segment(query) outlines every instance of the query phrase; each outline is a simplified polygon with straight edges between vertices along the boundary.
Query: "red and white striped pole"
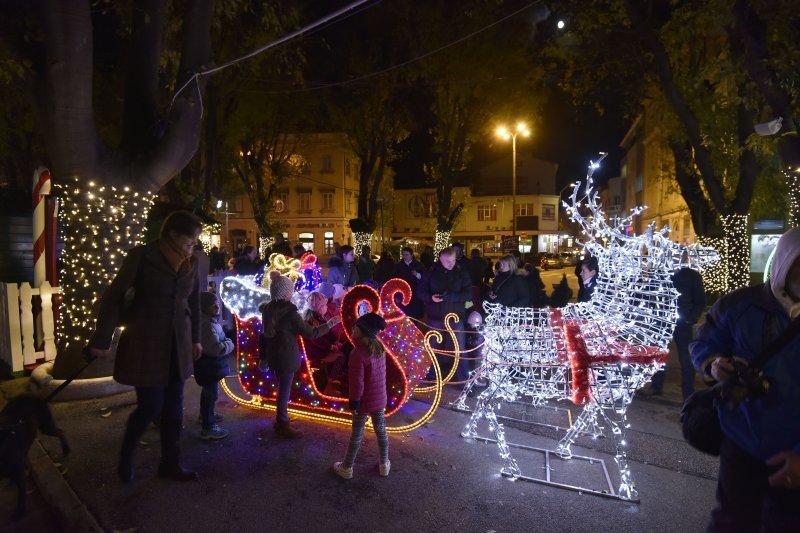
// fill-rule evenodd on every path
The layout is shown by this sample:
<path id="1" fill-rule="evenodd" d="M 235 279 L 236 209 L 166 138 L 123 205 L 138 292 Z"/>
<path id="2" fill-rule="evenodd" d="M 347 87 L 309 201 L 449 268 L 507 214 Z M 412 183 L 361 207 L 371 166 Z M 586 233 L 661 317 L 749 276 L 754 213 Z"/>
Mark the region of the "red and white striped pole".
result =
<path id="1" fill-rule="evenodd" d="M 51 193 L 51 176 L 48 168 L 40 167 L 34 172 L 32 200 L 33 204 L 33 258 L 34 266 L 33 277 L 34 287 L 38 289 L 47 278 L 46 237 L 45 233 L 46 223 L 46 207 L 45 196 Z M 40 324 L 41 307 L 37 304 L 34 308 L 34 321 L 36 332 L 36 345 L 40 346 L 42 334 Z"/>

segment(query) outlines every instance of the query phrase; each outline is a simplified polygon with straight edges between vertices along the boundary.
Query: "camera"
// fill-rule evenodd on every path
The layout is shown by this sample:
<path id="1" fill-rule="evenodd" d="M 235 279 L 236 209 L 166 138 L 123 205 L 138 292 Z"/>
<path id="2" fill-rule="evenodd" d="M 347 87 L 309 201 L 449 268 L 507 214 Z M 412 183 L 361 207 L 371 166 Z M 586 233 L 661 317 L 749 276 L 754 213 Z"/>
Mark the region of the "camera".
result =
<path id="1" fill-rule="evenodd" d="M 733 360 L 734 370 L 733 374 L 725 381 L 719 385 L 719 399 L 725 408 L 731 410 L 737 408 L 743 401 L 762 398 L 766 395 L 769 389 L 769 381 L 763 376 L 763 371 L 759 368 L 752 367 L 741 361 L 737 360 Z"/>

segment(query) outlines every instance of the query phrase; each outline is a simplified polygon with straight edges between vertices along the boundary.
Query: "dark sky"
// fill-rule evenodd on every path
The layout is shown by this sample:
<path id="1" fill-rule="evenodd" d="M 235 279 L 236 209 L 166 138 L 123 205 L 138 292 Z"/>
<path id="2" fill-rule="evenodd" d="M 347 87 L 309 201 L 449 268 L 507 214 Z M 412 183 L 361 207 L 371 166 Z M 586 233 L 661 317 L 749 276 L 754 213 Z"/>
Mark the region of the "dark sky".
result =
<path id="1" fill-rule="evenodd" d="M 611 91 L 607 92 L 607 102 L 603 102 L 603 108 L 609 110 L 604 117 L 591 107 L 577 108 L 572 105 L 570 97 L 555 89 L 539 117 L 530 117 L 537 125 L 531 137 L 517 144 L 517 151 L 559 164 L 557 185 L 559 189 L 571 181 L 584 178 L 590 160 L 596 160 L 600 151 L 610 153 L 595 175 L 598 181 L 604 183 L 608 178 L 619 175 L 619 161 L 622 154 L 618 146 L 630 124 L 622 116 L 620 103 L 614 101 L 616 94 Z M 371 16 L 379 15 L 378 11 L 387 8 L 388 4 L 378 3 L 365 10 L 336 23 L 321 31 L 314 38 L 326 43 L 323 49 L 329 47 L 330 58 L 323 54 L 324 62 L 311 70 L 319 77 L 334 63 L 337 56 L 352 43 L 349 39 L 354 31 L 358 33 L 358 28 L 371 27 L 367 22 Z M 508 144 L 504 142 L 498 144 L 493 132 L 475 146 L 473 167 L 507 156 Z M 405 177 L 404 182 L 411 186 L 411 181 L 422 181 L 415 161 L 407 167 L 394 169 Z M 545 26 L 556 21 L 546 9 L 538 19 L 529 21 L 531 31 L 546 30 Z M 406 147 L 423 155 L 424 139 L 421 143 L 413 142 Z M 528 19 L 539 12 L 534 10 L 520 13 L 515 19 Z M 337 68 L 324 74 L 328 76 L 346 75 Z M 326 12 L 332 9 L 330 5 L 322 9 L 321 5 L 315 8 Z M 371 65 L 377 71 L 390 65 Z M 379 24 L 387 23 L 379 17 L 372 22 Z M 508 28 L 520 29 L 519 25 L 512 25 Z M 432 38 L 431 42 L 438 42 L 442 40 Z M 311 62 L 315 61 L 313 52 Z"/>

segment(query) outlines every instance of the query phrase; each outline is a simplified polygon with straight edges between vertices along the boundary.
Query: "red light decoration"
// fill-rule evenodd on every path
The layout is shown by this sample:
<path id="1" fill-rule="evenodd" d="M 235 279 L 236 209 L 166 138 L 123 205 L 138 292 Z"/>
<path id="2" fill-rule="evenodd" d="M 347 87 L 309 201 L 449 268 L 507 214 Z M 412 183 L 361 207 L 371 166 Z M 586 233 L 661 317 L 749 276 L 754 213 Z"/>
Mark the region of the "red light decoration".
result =
<path id="1" fill-rule="evenodd" d="M 404 280 L 394 279 L 386 283 L 380 294 L 370 287 L 363 285 L 356 286 L 344 296 L 341 307 L 342 325 L 348 339 L 352 342 L 352 331 L 358 316 L 359 308 L 364 304 L 368 309 L 383 315 L 387 321 L 387 328 L 377 336 L 386 349 L 387 363 L 387 398 L 386 417 L 390 416 L 397 412 L 410 397 L 417 383 L 424 377 L 432 361 L 425 347 L 425 337 L 416 326 L 395 304 L 395 295 L 399 294 L 405 304 L 411 299 L 411 288 Z M 241 321 L 237 316 L 237 340 L 238 374 L 241 387 L 249 394 L 261 402 L 274 404 L 278 389 L 277 380 L 272 371 L 262 372 L 258 370 L 259 342 L 262 326 L 259 317 Z M 340 419 L 350 421 L 351 415 L 346 409 L 349 398 L 327 395 L 320 391 L 313 377 L 315 371 L 307 357 L 303 340 L 299 338 L 301 367 L 296 374 L 290 396 L 290 407 L 298 408 L 309 414 L 318 413 L 317 418 L 325 420 Z M 232 393 L 224 386 L 227 393 L 233 397 Z M 430 409 L 425 418 L 433 414 Z M 413 429 L 413 424 L 404 428 Z"/>
<path id="2" fill-rule="evenodd" d="M 665 363 L 669 355 L 668 351 L 655 346 L 634 345 L 615 340 L 611 336 L 607 348 L 607 352 L 603 354 L 591 355 L 586 344 L 583 331 L 590 322 L 583 320 L 572 320 L 564 321 L 561 312 L 558 308 L 549 308 L 549 316 L 553 329 L 563 331 L 572 377 L 572 390 L 571 401 L 577 405 L 584 405 L 589 403 L 593 400 L 592 389 L 594 382 L 594 375 L 591 369 L 591 365 L 610 364 L 642 364 Z"/>

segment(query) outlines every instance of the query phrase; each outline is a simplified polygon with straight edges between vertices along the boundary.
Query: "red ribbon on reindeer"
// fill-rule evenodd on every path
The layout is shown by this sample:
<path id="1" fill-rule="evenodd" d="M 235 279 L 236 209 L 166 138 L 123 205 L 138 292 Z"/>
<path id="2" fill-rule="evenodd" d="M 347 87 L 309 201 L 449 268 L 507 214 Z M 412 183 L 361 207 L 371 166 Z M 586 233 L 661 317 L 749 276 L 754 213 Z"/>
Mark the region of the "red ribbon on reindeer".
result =
<path id="1" fill-rule="evenodd" d="M 608 353 L 594 355 L 590 354 L 583 336 L 582 327 L 586 324 L 576 320 L 570 320 L 564 321 L 561 313 L 558 309 L 550 308 L 550 319 L 553 329 L 563 331 L 572 375 L 572 402 L 578 405 L 583 405 L 593 401 L 592 388 L 595 382 L 591 365 L 624 363 L 631 364 L 644 364 L 665 363 L 669 352 L 653 346 L 641 346 L 618 342 L 607 343 Z"/>

